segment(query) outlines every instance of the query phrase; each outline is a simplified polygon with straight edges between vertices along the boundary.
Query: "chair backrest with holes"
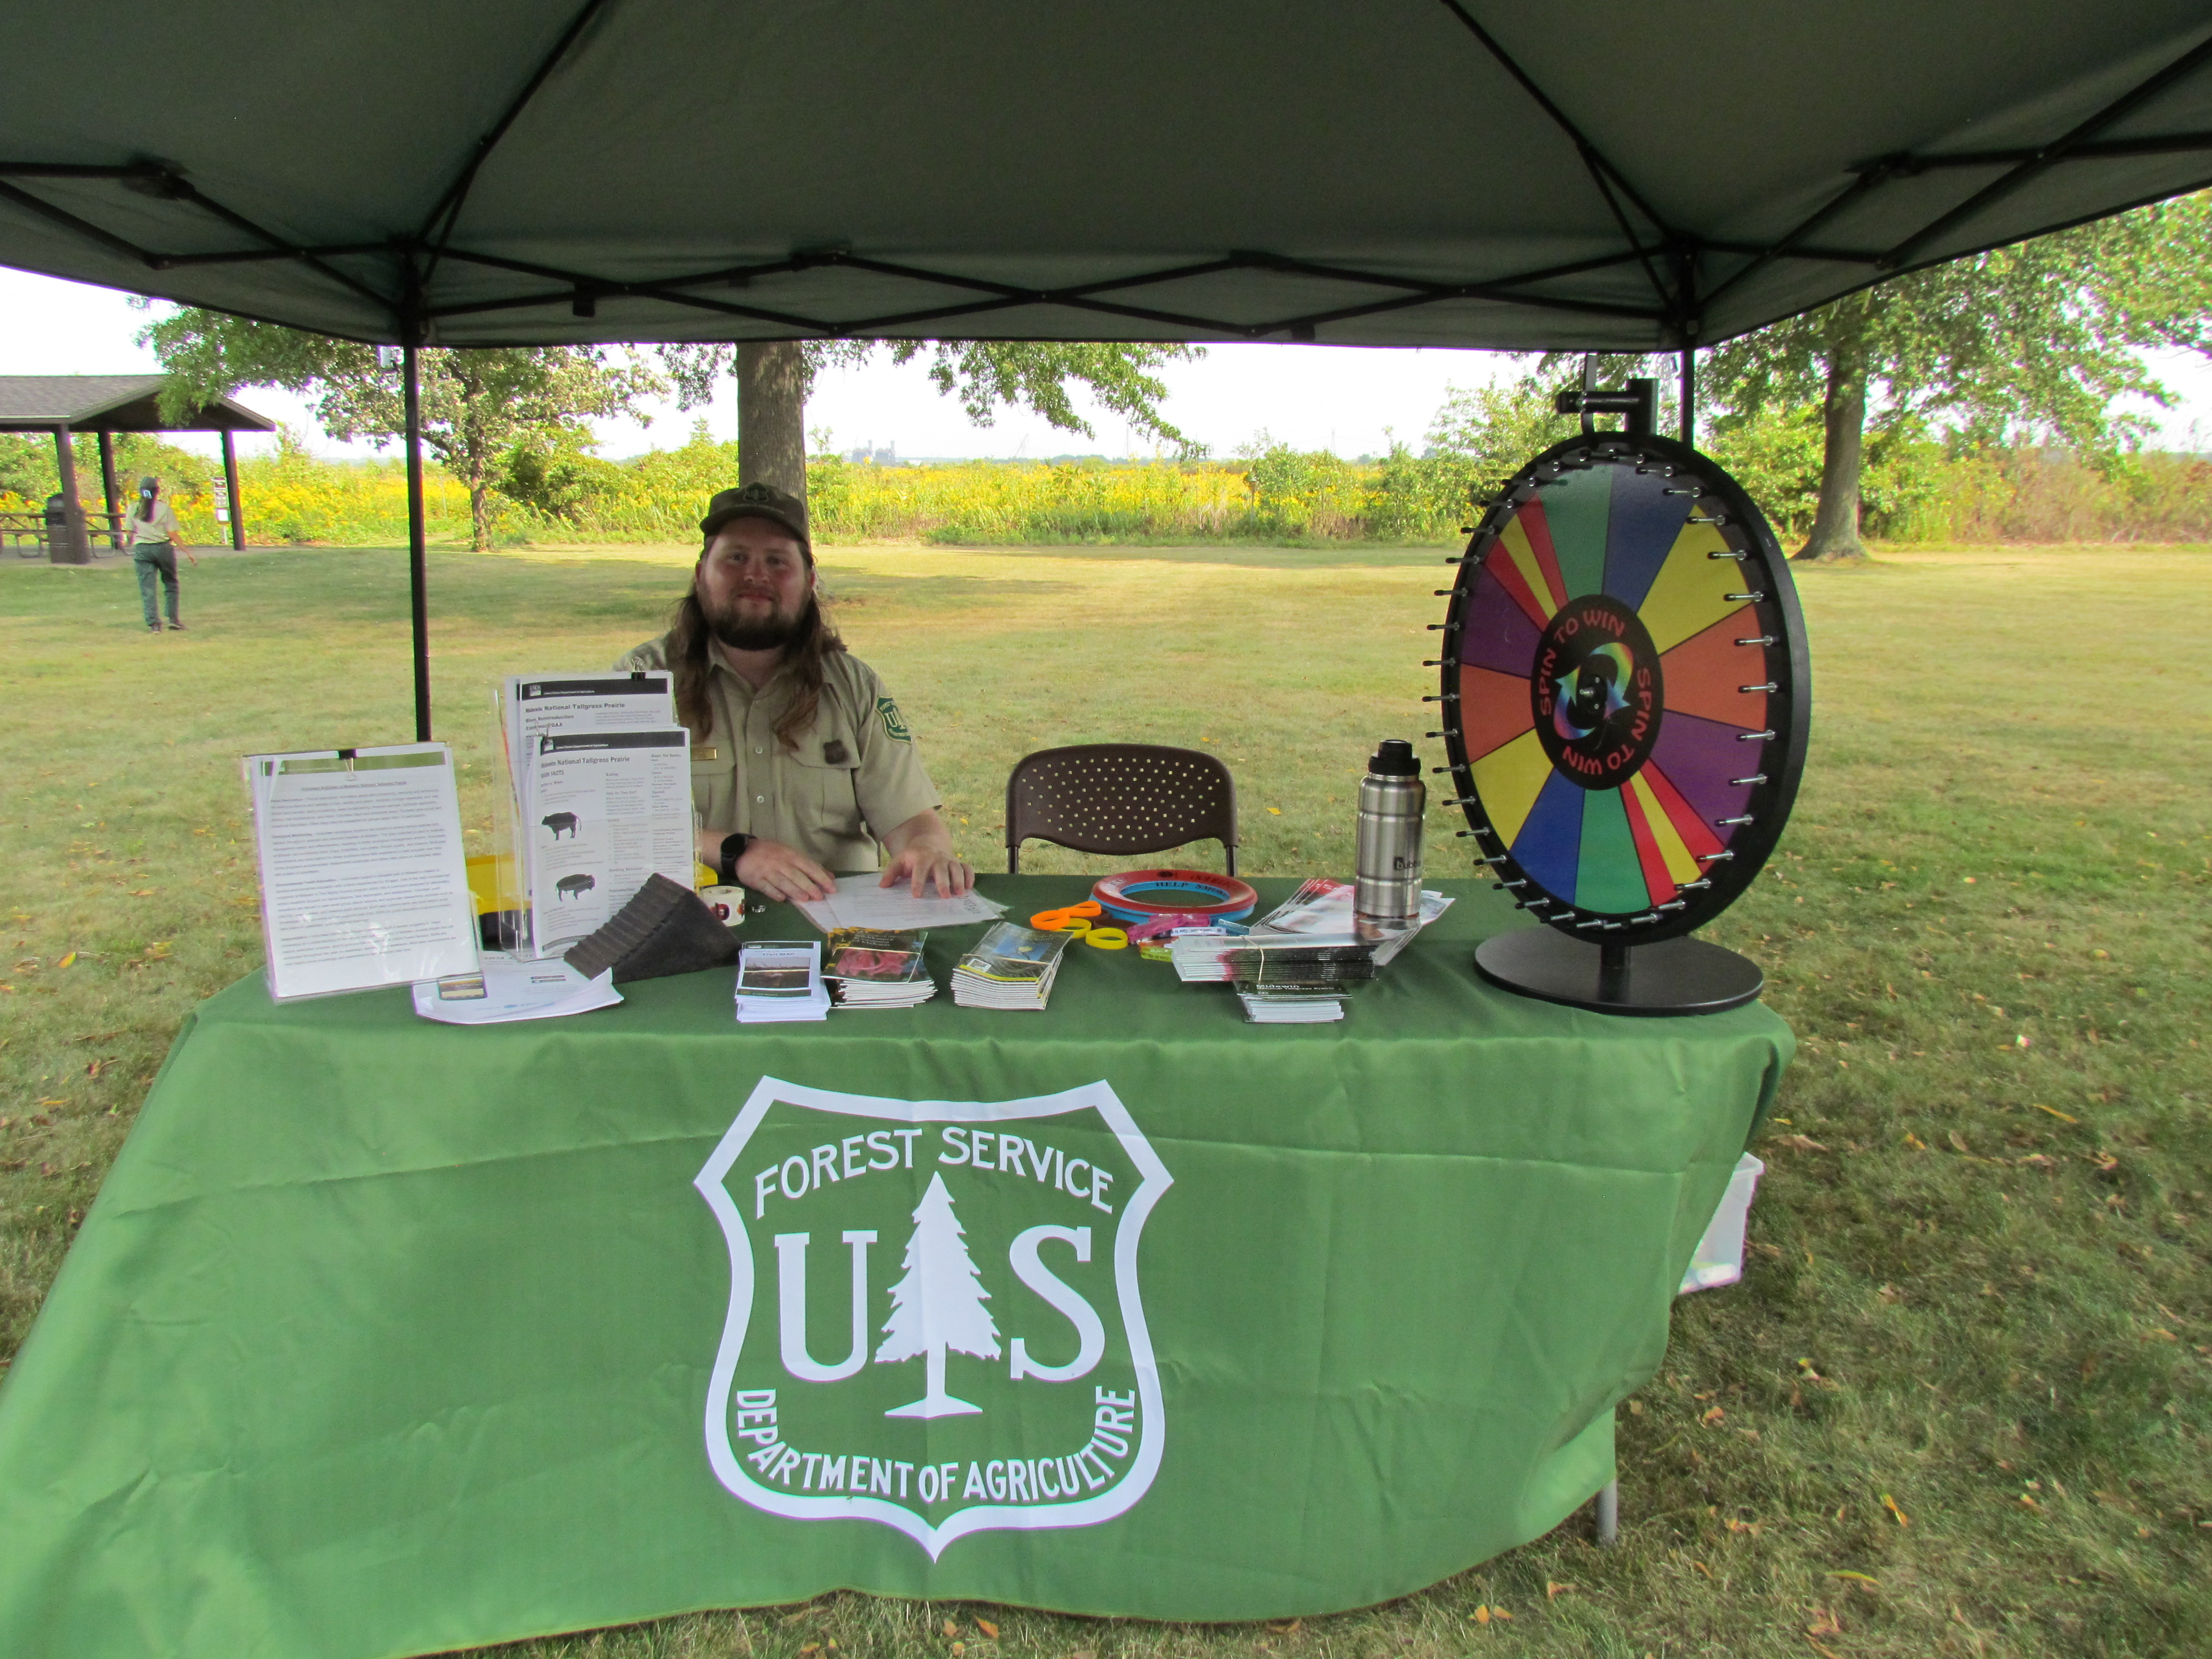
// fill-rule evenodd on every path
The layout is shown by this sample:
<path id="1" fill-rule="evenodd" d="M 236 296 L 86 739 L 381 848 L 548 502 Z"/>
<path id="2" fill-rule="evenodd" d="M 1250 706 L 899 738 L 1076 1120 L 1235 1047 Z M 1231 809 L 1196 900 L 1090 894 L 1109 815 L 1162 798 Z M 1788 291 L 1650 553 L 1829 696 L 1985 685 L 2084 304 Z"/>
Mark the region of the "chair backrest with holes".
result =
<path id="1" fill-rule="evenodd" d="M 1200 839 L 1218 839 L 1225 850 L 1228 874 L 1236 873 L 1237 817 L 1234 781 L 1226 766 L 1214 755 L 1182 748 L 1132 744 L 1091 744 L 1036 751 L 1018 762 L 1009 776 L 1005 820 L 1009 873 L 1018 873 L 1020 845 L 1031 837 L 1086 853 L 1140 854 L 1164 850 Z"/>

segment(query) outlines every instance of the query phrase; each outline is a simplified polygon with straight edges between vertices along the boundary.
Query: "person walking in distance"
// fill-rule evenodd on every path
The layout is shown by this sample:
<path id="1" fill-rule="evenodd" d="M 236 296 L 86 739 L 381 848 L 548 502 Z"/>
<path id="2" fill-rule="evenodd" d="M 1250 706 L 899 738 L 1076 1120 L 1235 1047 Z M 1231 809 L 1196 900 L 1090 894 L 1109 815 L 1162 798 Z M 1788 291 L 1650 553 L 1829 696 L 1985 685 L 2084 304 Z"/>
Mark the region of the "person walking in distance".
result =
<path id="1" fill-rule="evenodd" d="M 168 628 L 182 632 L 185 628 L 179 617 L 179 581 L 176 558 L 181 545 L 181 530 L 159 478 L 150 476 L 141 478 L 135 504 L 125 520 L 141 594 L 146 628 L 155 635 L 162 631 L 155 587 L 157 574 L 164 592 Z"/>

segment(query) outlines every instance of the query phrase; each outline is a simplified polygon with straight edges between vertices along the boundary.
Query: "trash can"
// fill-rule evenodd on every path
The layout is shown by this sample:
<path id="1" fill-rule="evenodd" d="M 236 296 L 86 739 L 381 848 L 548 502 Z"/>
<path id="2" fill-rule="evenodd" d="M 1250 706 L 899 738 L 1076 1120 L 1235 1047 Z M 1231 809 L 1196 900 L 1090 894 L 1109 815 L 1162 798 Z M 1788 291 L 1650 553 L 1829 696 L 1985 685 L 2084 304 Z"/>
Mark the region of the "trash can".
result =
<path id="1" fill-rule="evenodd" d="M 43 511 L 46 547 L 50 559 L 56 562 L 72 562 L 75 556 L 75 551 L 70 538 L 65 495 L 57 491 L 46 499 Z"/>

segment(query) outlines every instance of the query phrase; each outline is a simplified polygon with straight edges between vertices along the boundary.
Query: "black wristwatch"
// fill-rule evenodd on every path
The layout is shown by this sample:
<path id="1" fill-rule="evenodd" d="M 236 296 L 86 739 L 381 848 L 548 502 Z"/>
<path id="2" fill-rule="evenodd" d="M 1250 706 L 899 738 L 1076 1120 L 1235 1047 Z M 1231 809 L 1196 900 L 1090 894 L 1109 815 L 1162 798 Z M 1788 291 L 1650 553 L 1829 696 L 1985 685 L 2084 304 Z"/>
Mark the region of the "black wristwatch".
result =
<path id="1" fill-rule="evenodd" d="M 733 833 L 725 837 L 720 846 L 718 857 L 718 874 L 722 885 L 733 885 L 737 884 L 736 866 L 753 838 L 750 835 Z"/>

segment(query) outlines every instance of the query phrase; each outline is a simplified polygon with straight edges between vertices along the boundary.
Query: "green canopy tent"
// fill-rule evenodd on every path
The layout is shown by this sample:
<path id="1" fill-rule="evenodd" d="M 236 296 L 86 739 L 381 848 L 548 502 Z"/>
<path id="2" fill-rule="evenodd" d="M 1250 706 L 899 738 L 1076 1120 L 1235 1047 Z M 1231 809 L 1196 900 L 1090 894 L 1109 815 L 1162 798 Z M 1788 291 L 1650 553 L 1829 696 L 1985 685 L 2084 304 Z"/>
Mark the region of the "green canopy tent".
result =
<path id="1" fill-rule="evenodd" d="M 1681 351 L 1806 309 L 1887 275 L 2160 198 L 2212 181 L 2212 32 L 2200 0 L 2123 0 L 2101 7 L 1878 1 L 1821 8 L 1761 0 L 1532 8 L 1480 0 L 1039 7 L 988 0 L 813 6 L 588 0 L 579 5 L 92 1 L 26 14 L 12 38 L 19 70 L 0 109 L 0 263 L 372 342 L 416 346 L 940 336 Z M 420 507 L 412 532 L 418 726 L 429 730 Z"/>

